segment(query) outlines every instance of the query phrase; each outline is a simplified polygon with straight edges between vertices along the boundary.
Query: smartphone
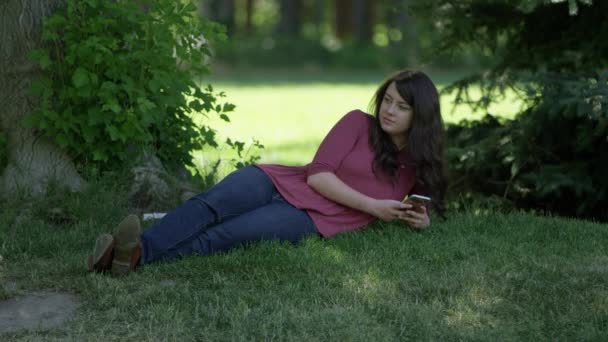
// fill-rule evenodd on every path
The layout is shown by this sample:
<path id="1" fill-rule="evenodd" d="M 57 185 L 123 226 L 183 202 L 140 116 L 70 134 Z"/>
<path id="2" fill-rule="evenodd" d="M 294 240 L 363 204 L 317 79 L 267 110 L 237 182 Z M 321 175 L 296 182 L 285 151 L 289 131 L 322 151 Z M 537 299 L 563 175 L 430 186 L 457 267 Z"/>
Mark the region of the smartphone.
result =
<path id="1" fill-rule="evenodd" d="M 414 210 L 419 211 L 421 206 L 425 206 L 431 203 L 431 198 L 429 197 L 416 194 L 412 194 L 411 196 L 406 195 L 404 199 L 402 201 L 403 203 L 407 203 L 412 205 Z"/>

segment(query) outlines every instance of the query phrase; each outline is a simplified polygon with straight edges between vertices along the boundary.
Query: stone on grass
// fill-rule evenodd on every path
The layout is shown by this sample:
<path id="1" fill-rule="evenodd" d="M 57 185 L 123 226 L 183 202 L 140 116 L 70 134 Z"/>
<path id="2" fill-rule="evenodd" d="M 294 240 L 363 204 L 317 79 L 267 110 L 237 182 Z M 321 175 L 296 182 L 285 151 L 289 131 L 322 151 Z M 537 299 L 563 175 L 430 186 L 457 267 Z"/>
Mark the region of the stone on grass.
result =
<path id="1" fill-rule="evenodd" d="M 22 297 L 14 298 L 0 302 L 0 334 L 16 332 L 22 330 L 46 330 L 57 327 L 72 318 L 76 312 L 78 305 L 78 300 L 75 295 L 65 292 L 58 292 L 50 290 L 41 290 Z"/>
<path id="2" fill-rule="evenodd" d="M 191 181 L 192 175 L 184 168 L 179 168 L 172 173 L 168 172 L 158 157 L 153 154 L 144 152 L 139 156 L 131 170 L 133 176 L 133 180 L 129 192 L 129 198 L 132 206 L 142 212 L 159 211 L 166 211 L 185 201 L 201 192 Z"/>

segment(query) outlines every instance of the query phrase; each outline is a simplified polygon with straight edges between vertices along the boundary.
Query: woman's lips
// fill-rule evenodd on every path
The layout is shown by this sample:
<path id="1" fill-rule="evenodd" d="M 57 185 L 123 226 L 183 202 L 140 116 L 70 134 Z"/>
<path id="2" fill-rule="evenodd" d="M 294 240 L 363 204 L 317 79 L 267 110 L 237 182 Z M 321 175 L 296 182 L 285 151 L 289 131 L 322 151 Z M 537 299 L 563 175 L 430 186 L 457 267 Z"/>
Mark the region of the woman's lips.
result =
<path id="1" fill-rule="evenodd" d="M 390 125 L 394 124 L 395 122 L 385 117 L 382 118 L 383 123 Z"/>

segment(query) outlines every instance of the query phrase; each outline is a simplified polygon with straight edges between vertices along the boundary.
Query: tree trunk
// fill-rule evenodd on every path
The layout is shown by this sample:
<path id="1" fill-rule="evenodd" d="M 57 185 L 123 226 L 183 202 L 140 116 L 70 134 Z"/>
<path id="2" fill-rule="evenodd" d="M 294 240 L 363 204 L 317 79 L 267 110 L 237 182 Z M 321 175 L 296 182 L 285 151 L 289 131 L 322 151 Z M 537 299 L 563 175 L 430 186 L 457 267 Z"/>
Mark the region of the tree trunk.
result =
<path id="1" fill-rule="evenodd" d="M 235 0 L 200 0 L 200 9 L 199 13 L 203 14 L 204 11 L 204 16 L 212 20 L 220 23 L 225 25 L 227 31 L 229 35 L 233 35 L 236 29 L 235 14 Z"/>
<path id="2" fill-rule="evenodd" d="M 318 33 L 322 31 L 322 26 L 325 20 L 326 6 L 326 1 L 322 0 L 315 0 L 314 3 L 314 17 L 313 15 L 314 24 Z"/>
<path id="3" fill-rule="evenodd" d="M 353 3 L 353 27 L 354 37 L 356 41 L 363 43 L 367 43 L 371 42 L 372 38 L 373 28 L 373 23 L 375 11 L 375 2 L 371 0 L 354 0 Z"/>
<path id="4" fill-rule="evenodd" d="M 246 0 L 246 14 L 245 31 L 248 35 L 253 33 L 253 29 L 252 20 L 254 8 L 253 0 Z"/>
<path id="5" fill-rule="evenodd" d="M 280 0 L 280 20 L 278 30 L 280 34 L 288 36 L 298 36 L 300 29 L 300 14 L 301 4 L 300 0 Z"/>
<path id="6" fill-rule="evenodd" d="M 404 65 L 414 65 L 418 64 L 418 60 L 420 53 L 420 47 L 416 19 L 415 17 L 409 14 L 409 6 L 412 0 L 392 0 L 391 4 L 395 10 L 389 11 L 386 20 L 389 27 L 390 28 L 398 29 L 402 34 L 401 40 L 396 42 L 391 42 L 390 47 L 391 49 L 395 50 L 395 53 L 401 53 L 405 52 L 404 57 Z"/>
<path id="7" fill-rule="evenodd" d="M 8 164 L 0 177 L 0 190 L 4 196 L 9 196 L 17 191 L 24 191 L 34 195 L 44 193 L 50 181 L 74 191 L 82 188 L 84 182 L 77 172 L 70 158 L 57 146 L 42 134 L 24 124 L 24 119 L 39 105 L 39 99 L 30 95 L 29 90 L 32 82 L 40 76 L 41 72 L 34 64 L 28 61 L 26 57 L 29 51 L 39 47 L 42 25 L 42 18 L 48 15 L 61 4 L 62 0 L 5 0 L 0 3 L 0 41 L 2 45 L 0 52 L 0 121 L 1 133 L 6 135 L 8 151 Z"/>
<path id="8" fill-rule="evenodd" d="M 352 29 L 353 9 L 351 0 L 335 0 L 335 22 L 336 36 L 341 39 L 350 39 L 352 36 Z"/>

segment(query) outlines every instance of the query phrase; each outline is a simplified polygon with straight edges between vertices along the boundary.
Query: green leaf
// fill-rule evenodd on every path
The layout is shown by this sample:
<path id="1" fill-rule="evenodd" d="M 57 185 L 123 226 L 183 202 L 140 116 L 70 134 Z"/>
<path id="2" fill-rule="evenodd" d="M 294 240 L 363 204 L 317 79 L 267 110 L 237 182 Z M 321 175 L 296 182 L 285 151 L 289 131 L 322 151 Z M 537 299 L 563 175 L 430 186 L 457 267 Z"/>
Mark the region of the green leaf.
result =
<path id="1" fill-rule="evenodd" d="M 74 73 L 72 77 L 72 79 L 73 83 L 76 88 L 80 88 L 83 87 L 89 83 L 89 80 L 88 73 L 84 68 L 80 67 L 78 67 Z"/>
<path id="2" fill-rule="evenodd" d="M 51 80 L 43 77 L 37 80 L 36 80 L 32 83 L 31 90 L 34 95 L 40 96 L 44 96 L 44 95 L 52 86 Z"/>
<path id="3" fill-rule="evenodd" d="M 106 130 L 108 133 L 112 141 L 116 141 L 120 139 L 121 135 L 118 129 L 114 126 L 106 126 Z"/>
<path id="4" fill-rule="evenodd" d="M 97 75 L 92 73 L 90 75 L 91 82 L 93 85 L 97 85 L 99 83 L 99 79 Z"/>
<path id="5" fill-rule="evenodd" d="M 104 81 L 101 86 L 101 90 L 112 92 L 113 92 L 117 89 L 117 85 L 115 83 L 108 81 Z"/>
<path id="6" fill-rule="evenodd" d="M 52 62 L 49 56 L 49 51 L 45 49 L 35 49 L 31 51 L 30 51 L 27 56 L 28 60 L 35 62 L 37 62 L 40 66 L 42 70 L 47 70 L 48 68 L 52 63 Z"/>
<path id="7" fill-rule="evenodd" d="M 93 160 L 98 161 L 104 161 L 108 160 L 108 158 L 107 153 L 99 149 L 95 149 L 93 152 Z"/>
<path id="8" fill-rule="evenodd" d="M 121 111 L 121 107 L 118 102 L 118 100 L 114 97 L 109 97 L 111 98 L 107 99 L 104 105 L 102 105 L 102 110 L 106 110 L 108 109 L 117 114 L 119 114 Z"/>
<path id="9" fill-rule="evenodd" d="M 138 102 L 141 111 L 144 112 L 150 111 L 152 109 L 156 108 L 156 105 L 152 102 L 146 98 L 142 97 L 138 97 L 137 100 L 137 104 Z"/>
<path id="10" fill-rule="evenodd" d="M 46 110 L 42 112 L 42 114 L 52 122 L 53 121 L 57 121 L 59 120 L 59 116 L 57 112 L 53 110 Z"/>
<path id="11" fill-rule="evenodd" d="M 230 103 L 224 103 L 222 112 L 229 112 L 233 111 L 236 107 L 234 104 Z"/>
<path id="12" fill-rule="evenodd" d="M 198 100 L 193 100 L 187 105 L 195 111 L 198 112 L 202 111 L 204 108 L 203 104 Z"/>
<path id="13" fill-rule="evenodd" d="M 520 169 L 520 165 L 519 162 L 515 161 L 516 162 L 513 162 L 511 166 L 510 171 L 511 178 L 513 178 L 518 174 Z"/>
<path id="14" fill-rule="evenodd" d="M 104 59 L 102 55 L 103 54 L 97 53 L 96 55 L 95 53 L 94 60 L 94 64 L 97 65 L 101 63 L 101 62 L 105 60 Z"/>
<path id="15" fill-rule="evenodd" d="M 69 141 L 68 137 L 64 134 L 63 133 L 59 133 L 55 138 L 55 139 L 57 143 L 60 147 L 65 147 L 69 145 Z"/>
<path id="16" fill-rule="evenodd" d="M 91 126 L 85 124 L 80 126 L 80 132 L 82 136 L 87 143 L 92 143 L 94 142 L 95 132 L 95 128 Z"/>
<path id="17" fill-rule="evenodd" d="M 49 30 L 45 30 L 44 32 L 43 30 L 42 39 L 44 41 L 50 41 L 57 40 L 59 37 L 59 35 L 55 32 Z"/>
<path id="18" fill-rule="evenodd" d="M 187 12 L 192 12 L 196 11 L 196 6 L 194 4 L 190 2 L 191 3 L 189 3 L 184 7 L 184 11 Z"/>
<path id="19" fill-rule="evenodd" d="M 96 0 L 86 0 L 86 2 L 89 6 L 93 8 L 97 8 L 99 4 L 98 3 Z"/>

